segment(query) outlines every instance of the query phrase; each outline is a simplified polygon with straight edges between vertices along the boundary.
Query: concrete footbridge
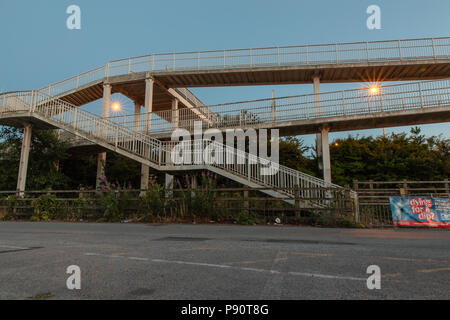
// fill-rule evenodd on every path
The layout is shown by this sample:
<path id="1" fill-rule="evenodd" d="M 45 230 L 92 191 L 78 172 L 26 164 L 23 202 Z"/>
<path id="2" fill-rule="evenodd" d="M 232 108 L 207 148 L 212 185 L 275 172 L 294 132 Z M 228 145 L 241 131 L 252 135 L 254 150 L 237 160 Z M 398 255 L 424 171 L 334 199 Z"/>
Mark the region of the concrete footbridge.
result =
<path id="1" fill-rule="evenodd" d="M 0 124 L 25 128 L 24 138 L 17 190 L 24 191 L 31 129 L 58 129 L 105 150 L 116 152 L 142 163 L 142 190 L 148 186 L 148 167 L 168 172 L 205 169 L 213 171 L 252 187 L 266 186 L 286 189 L 297 186 L 332 186 L 329 152 L 328 132 L 417 124 L 445 122 L 450 120 L 450 37 L 347 43 L 158 54 L 112 61 L 101 67 L 34 91 L 8 93 L 0 95 Z M 201 121 L 203 128 L 279 129 L 282 136 L 317 133 L 324 172 L 323 180 L 283 167 L 275 175 L 260 177 L 259 171 L 262 161 L 253 162 L 250 155 L 228 150 L 245 159 L 244 164 L 230 167 L 210 165 L 193 165 L 175 166 L 169 162 L 167 155 L 174 143 L 166 140 L 174 129 L 183 128 L 191 131 L 196 121 Z M 187 87 L 235 86 L 289 84 L 314 83 L 314 94 L 239 102 L 207 106 Z M 135 114 L 116 117 L 110 117 L 111 97 L 112 93 L 121 93 L 135 102 Z M 320 93 L 320 83 L 362 82 L 377 83 L 360 89 Z M 103 111 L 101 116 L 87 112 L 79 107 L 102 98 Z M 102 176 L 106 153 L 100 152 L 98 160 L 98 177 Z M 382 81 L 416 81 L 408 83 L 384 86 Z M 289 192 L 272 192 L 272 196 L 294 196 Z M 196 141 L 202 145 L 211 142 Z"/>

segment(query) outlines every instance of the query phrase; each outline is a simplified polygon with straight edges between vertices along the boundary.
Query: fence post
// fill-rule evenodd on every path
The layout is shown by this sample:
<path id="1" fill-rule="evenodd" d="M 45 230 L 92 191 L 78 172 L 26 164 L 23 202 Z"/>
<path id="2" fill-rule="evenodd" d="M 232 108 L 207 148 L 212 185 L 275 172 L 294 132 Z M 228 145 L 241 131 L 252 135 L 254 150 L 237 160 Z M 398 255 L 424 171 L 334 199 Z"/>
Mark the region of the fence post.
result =
<path id="1" fill-rule="evenodd" d="M 301 217 L 300 206 L 300 189 L 299 185 L 295 185 L 294 188 L 294 195 L 295 203 L 294 201 L 295 214 L 296 218 L 300 218 Z"/>
<path id="2" fill-rule="evenodd" d="M 351 190 L 349 185 L 347 184 L 345 185 L 344 194 L 343 209 L 346 210 L 350 208 L 351 211 Z"/>
<path id="3" fill-rule="evenodd" d="M 248 215 L 249 213 L 250 215 L 249 202 L 249 187 L 247 186 L 246 185 L 243 193 L 244 203 L 244 207 Z"/>
<path id="4" fill-rule="evenodd" d="M 449 181 L 447 177 L 444 181 L 445 181 L 445 186 L 446 192 L 448 197 L 450 198 L 450 194 Z"/>
<path id="5" fill-rule="evenodd" d="M 359 196 L 357 192 L 356 191 L 354 195 L 354 199 L 355 217 L 355 223 L 360 223 L 360 211 L 359 200 Z"/>
<path id="6" fill-rule="evenodd" d="M 408 194 L 408 185 L 406 180 L 403 180 L 403 186 L 404 187 L 400 188 L 400 195 L 403 196 L 407 196 Z"/>
<path id="7" fill-rule="evenodd" d="M 358 190 L 358 180 L 353 180 L 353 189 L 356 193 Z"/>

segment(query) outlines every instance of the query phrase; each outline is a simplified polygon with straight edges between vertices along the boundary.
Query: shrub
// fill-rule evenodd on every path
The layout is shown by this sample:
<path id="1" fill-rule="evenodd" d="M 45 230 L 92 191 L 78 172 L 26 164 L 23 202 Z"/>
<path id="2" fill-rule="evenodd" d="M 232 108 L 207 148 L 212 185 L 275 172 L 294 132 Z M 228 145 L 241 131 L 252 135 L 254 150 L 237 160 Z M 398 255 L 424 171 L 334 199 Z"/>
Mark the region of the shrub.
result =
<path id="1" fill-rule="evenodd" d="M 56 197 L 54 195 L 46 194 L 47 195 L 42 195 L 32 201 L 33 210 L 33 214 L 30 221 L 47 221 L 53 219 L 56 213 L 57 207 Z"/>

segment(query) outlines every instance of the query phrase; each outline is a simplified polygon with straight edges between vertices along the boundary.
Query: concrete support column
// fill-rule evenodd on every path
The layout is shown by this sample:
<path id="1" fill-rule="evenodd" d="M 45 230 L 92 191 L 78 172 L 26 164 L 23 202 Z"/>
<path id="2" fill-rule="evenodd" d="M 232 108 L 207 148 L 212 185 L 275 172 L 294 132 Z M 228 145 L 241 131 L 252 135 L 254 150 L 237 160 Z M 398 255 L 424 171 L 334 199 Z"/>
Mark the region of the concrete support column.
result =
<path id="1" fill-rule="evenodd" d="M 136 132 L 140 132 L 141 120 L 141 106 L 139 103 L 135 102 L 134 119 L 134 131 Z"/>
<path id="2" fill-rule="evenodd" d="M 165 182 L 166 196 L 170 198 L 171 197 L 173 196 L 174 182 L 174 176 L 166 173 L 165 176 Z"/>
<path id="3" fill-rule="evenodd" d="M 151 129 L 151 119 L 153 104 L 153 99 L 154 81 L 151 77 L 145 80 L 146 86 L 145 92 L 144 119 L 144 127 L 143 129 L 145 133 L 149 134 Z M 145 165 L 141 165 L 141 181 L 140 190 L 146 190 L 148 189 L 149 179 L 149 167 Z M 146 154 L 150 157 L 150 150 L 146 150 Z M 142 191 L 141 195 L 145 192 Z"/>
<path id="4" fill-rule="evenodd" d="M 314 75 L 313 80 L 315 99 L 315 112 L 316 116 L 320 116 L 320 78 L 319 76 L 315 76 Z M 318 159 L 318 164 L 319 170 L 323 170 L 322 161 L 322 146 L 321 133 L 317 133 L 316 136 L 316 147 Z"/>
<path id="5" fill-rule="evenodd" d="M 322 153 L 323 151 L 322 158 L 323 174 L 323 178 L 327 183 L 331 183 L 331 163 L 330 159 L 329 140 L 329 128 L 325 127 L 321 129 Z"/>
<path id="6" fill-rule="evenodd" d="M 276 105 L 275 96 L 275 92 L 276 91 L 272 90 L 272 100 L 271 117 L 271 121 L 273 122 L 277 122 L 277 116 Z"/>
<path id="7" fill-rule="evenodd" d="M 109 117 L 110 106 L 111 102 L 111 84 L 103 84 L 103 91 L 102 114 L 103 118 Z M 102 177 L 105 176 L 106 155 L 106 151 L 98 154 L 97 165 L 96 185 L 96 189 L 100 189 L 100 185 Z M 108 135 L 108 129 L 106 128 L 100 128 L 102 135 Z"/>
<path id="8" fill-rule="evenodd" d="M 172 101 L 172 125 L 173 129 L 175 129 L 179 128 L 180 117 L 179 114 L 179 102 L 177 98 L 173 98 Z"/>
<path id="9" fill-rule="evenodd" d="M 23 196 L 25 191 L 27 174 L 29 155 L 31 144 L 32 127 L 30 124 L 26 124 L 24 128 L 24 132 L 21 150 L 18 177 L 17 186 L 17 190 L 20 196 Z"/>

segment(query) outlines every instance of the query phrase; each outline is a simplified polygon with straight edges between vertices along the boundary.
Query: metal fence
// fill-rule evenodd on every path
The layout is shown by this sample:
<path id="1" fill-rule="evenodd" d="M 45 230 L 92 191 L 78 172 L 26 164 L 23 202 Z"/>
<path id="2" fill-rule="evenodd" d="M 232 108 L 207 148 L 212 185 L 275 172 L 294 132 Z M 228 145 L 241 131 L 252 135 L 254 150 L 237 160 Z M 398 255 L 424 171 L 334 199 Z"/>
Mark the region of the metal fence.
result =
<path id="1" fill-rule="evenodd" d="M 353 190 L 358 193 L 359 213 L 360 222 L 368 226 L 378 227 L 393 226 L 392 217 L 389 200 L 389 197 L 396 196 L 421 196 L 445 198 L 450 198 L 450 188 L 449 180 L 439 181 L 410 181 L 405 180 L 401 181 L 393 181 L 389 182 L 383 181 L 368 181 L 362 182 L 358 181 L 354 181 L 353 186 Z"/>
<path id="2" fill-rule="evenodd" d="M 21 196 L 15 191 L 0 191 L 0 215 L 5 219 L 28 219 L 43 213 L 38 210 L 44 210 L 50 219 L 75 221 L 84 220 L 95 220 L 107 218 L 105 201 L 109 201 L 108 207 L 114 200 L 107 196 L 113 194 L 122 220 L 142 221 L 149 217 L 151 221 L 173 221 L 198 219 L 202 221 L 238 222 L 243 223 L 274 222 L 277 217 L 282 223 L 337 224 L 345 223 L 349 225 L 353 224 L 355 203 L 350 195 L 350 190 L 344 190 L 333 188 L 319 188 L 297 189 L 294 205 L 285 202 L 283 198 L 274 198 L 261 193 L 268 190 L 279 192 L 286 191 L 266 188 L 209 188 L 200 186 L 194 188 L 158 189 L 156 195 L 151 191 L 146 195 L 142 196 L 142 190 L 133 190 L 129 189 L 101 191 L 95 190 L 37 191 L 27 191 Z M 309 207 L 300 205 L 300 200 L 308 202 L 326 201 L 330 204 L 327 208 Z M 305 193 L 310 194 L 310 199 L 301 195 Z M 41 209 L 43 202 L 46 209 Z"/>
<path id="3" fill-rule="evenodd" d="M 171 155 L 178 153 L 173 149 L 180 146 L 178 142 L 157 140 L 146 134 L 137 132 L 112 121 L 80 109 L 73 105 L 59 99 L 50 97 L 38 91 L 31 91 L 18 94 L 7 94 L 0 106 L 0 118 L 11 113 L 21 114 L 23 112 L 30 113 L 42 120 L 64 130 L 112 150 L 149 165 L 159 170 L 171 171 L 184 170 L 196 165 L 208 170 L 214 171 L 229 178 L 247 185 L 255 185 L 286 190 L 286 195 L 293 197 L 294 194 L 287 192 L 296 186 L 303 188 L 343 188 L 318 178 L 278 164 L 258 156 L 215 141 L 206 139 L 181 142 L 181 150 L 185 156 L 182 164 L 174 164 Z M 317 206 L 326 206 L 326 203 L 318 202 Z M 215 159 L 226 159 L 226 161 L 220 161 Z M 203 152 L 207 149 L 211 152 Z"/>
<path id="4" fill-rule="evenodd" d="M 196 113 L 191 109 L 170 110 L 155 112 L 150 115 L 144 114 L 138 115 L 134 114 L 110 117 L 109 120 L 137 132 L 141 132 L 150 130 L 150 134 L 168 134 L 178 127 L 193 132 L 195 121 L 201 121 L 203 129 L 212 128 L 243 128 L 254 125 L 260 127 L 269 127 L 286 122 L 341 117 L 362 117 L 396 111 L 409 112 L 426 112 L 441 107 L 450 107 L 450 79 L 443 80 L 418 82 L 377 87 L 376 93 L 372 93 L 369 88 L 354 89 L 323 93 L 319 95 L 311 94 L 240 102 L 200 107 Z"/>
<path id="5" fill-rule="evenodd" d="M 157 54 L 112 61 L 103 66 L 40 89 L 44 93 L 55 97 L 65 93 L 93 83 L 99 82 L 108 77 L 145 72 L 155 73 L 160 72 L 191 71 L 270 67 L 285 66 L 301 66 L 331 64 L 338 64 L 384 62 L 408 61 L 415 60 L 431 60 L 450 59 L 450 36 L 440 38 L 431 38 L 347 43 L 325 44 L 243 49 Z"/>

